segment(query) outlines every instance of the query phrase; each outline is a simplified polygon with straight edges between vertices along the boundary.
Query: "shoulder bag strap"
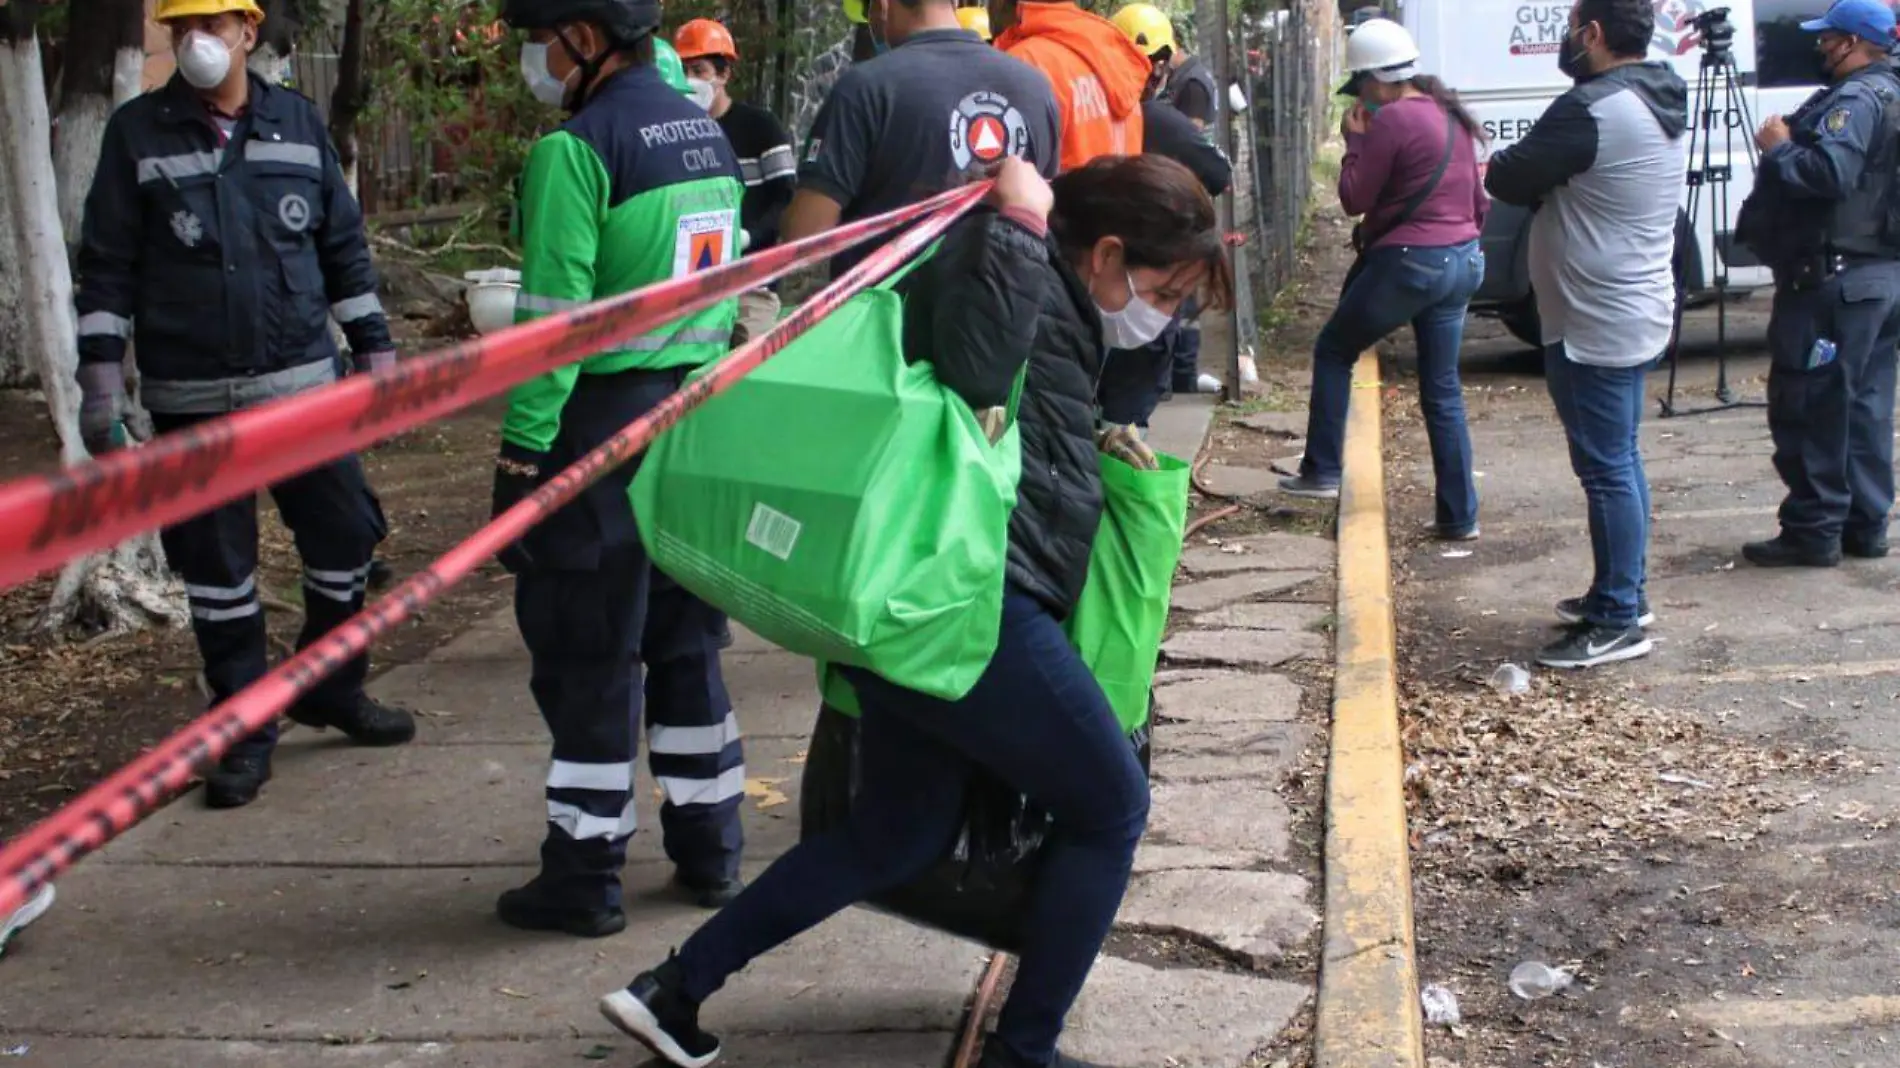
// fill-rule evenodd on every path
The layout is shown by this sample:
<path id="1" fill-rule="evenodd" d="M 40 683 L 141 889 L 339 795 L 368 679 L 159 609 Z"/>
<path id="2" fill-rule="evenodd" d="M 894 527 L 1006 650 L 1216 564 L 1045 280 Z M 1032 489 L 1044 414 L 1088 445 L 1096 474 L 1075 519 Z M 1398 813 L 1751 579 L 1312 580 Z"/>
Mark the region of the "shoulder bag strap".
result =
<path id="1" fill-rule="evenodd" d="M 1400 211 L 1379 230 L 1373 233 L 1362 233 L 1361 247 L 1369 249 L 1380 238 L 1401 226 L 1413 216 L 1439 187 L 1453 157 L 1456 142 L 1457 124 L 1454 115 L 1447 109 L 1446 114 L 1446 138 L 1443 153 L 1428 181 L 1410 196 L 1401 207 Z"/>

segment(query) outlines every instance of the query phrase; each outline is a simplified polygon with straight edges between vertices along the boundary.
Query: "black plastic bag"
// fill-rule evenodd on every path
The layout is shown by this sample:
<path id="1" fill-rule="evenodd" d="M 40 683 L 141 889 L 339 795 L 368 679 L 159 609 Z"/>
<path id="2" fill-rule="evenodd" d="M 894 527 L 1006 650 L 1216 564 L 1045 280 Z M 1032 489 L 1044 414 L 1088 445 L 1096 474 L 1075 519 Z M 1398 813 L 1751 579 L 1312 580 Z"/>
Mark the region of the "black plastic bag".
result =
<path id="1" fill-rule="evenodd" d="M 993 949 L 1012 953 L 1021 950 L 1021 927 L 1050 825 L 1049 815 L 991 773 L 974 767 L 966 793 L 963 828 L 948 854 L 911 883 L 869 901 L 872 907 L 928 927 L 982 943 Z M 809 838 L 845 823 L 859 784 L 859 721 L 825 704 L 819 712 L 801 779 L 801 838 Z M 1130 737 L 1145 776 L 1150 765 L 1151 700 L 1150 722 Z"/>

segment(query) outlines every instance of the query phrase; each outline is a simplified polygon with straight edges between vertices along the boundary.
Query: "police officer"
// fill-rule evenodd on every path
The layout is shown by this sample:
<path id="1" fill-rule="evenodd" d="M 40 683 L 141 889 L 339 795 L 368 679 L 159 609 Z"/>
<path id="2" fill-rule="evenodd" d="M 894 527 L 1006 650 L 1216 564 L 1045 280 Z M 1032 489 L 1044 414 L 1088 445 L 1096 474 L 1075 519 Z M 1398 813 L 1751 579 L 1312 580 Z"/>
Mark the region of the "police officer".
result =
<path id="1" fill-rule="evenodd" d="M 1895 13 L 1880 0 L 1838 0 L 1822 18 L 1802 25 L 1818 35 L 1818 48 L 1831 83 L 1787 118 L 1769 116 L 1756 136 L 1762 152 L 1756 185 L 1738 221 L 1739 237 L 1772 267 L 1777 285 L 1768 333 L 1772 358 L 1767 395 L 1776 469 L 1787 487 L 1777 537 L 1744 545 L 1744 557 L 1759 566 L 1835 566 L 1843 555 L 1885 557 L 1889 512 L 1895 500 L 1892 463 L 1896 346 L 1900 333 L 1900 210 L 1895 191 L 1900 83 L 1887 56 L 1895 26 Z"/>
<path id="2" fill-rule="evenodd" d="M 78 320 L 82 433 L 95 455 L 122 444 L 123 364 L 128 339 L 135 339 L 142 400 L 159 432 L 175 431 L 227 413 L 331 384 L 338 375 L 337 349 L 328 325 L 334 315 L 360 368 L 384 367 L 395 359 L 360 216 L 316 108 L 308 99 L 247 74 L 245 59 L 257 43 L 262 11 L 254 0 L 160 0 L 154 16 L 170 30 L 179 70 L 164 88 L 126 103 L 108 122 L 97 172 L 86 203 L 78 259 Z M 213 700 L 225 699 L 266 673 L 268 648 L 259 590 L 256 500 L 248 495 L 162 531 L 161 540 L 170 567 L 183 578 Z M 346 456 L 270 488 L 304 564 L 304 647 L 361 609 L 374 549 L 387 529 L 357 457 Z M 314 688 L 288 714 L 298 723 L 339 729 L 360 745 L 395 745 L 413 738 L 413 718 L 363 694 L 368 658 L 360 656 Z M 247 805 L 270 777 L 274 724 L 235 746 L 208 777 L 205 798 L 212 808 Z"/>
<path id="3" fill-rule="evenodd" d="M 1047 78 L 1031 66 L 987 46 L 977 34 L 963 28 L 952 0 L 845 0 L 846 17 L 865 23 L 880 55 L 849 67 L 833 87 L 815 120 L 799 170 L 799 189 L 781 222 L 781 239 L 794 242 L 848 222 L 903 207 L 954 187 L 1013 155 L 1031 160 L 1046 178 L 1057 174 L 1061 137 L 1056 99 Z M 855 264 L 892 236 L 887 234 L 832 258 L 833 277 Z"/>
<path id="4" fill-rule="evenodd" d="M 501 558 L 516 577 L 516 617 L 532 659 L 531 689 L 553 739 L 546 793 L 548 821 L 537 878 L 500 896 L 497 914 L 511 926 L 591 937 L 614 934 L 626 926 L 619 877 L 636 820 L 633 785 L 642 662 L 650 767 L 664 797 L 660 820 L 677 887 L 703 906 L 717 906 L 738 892 L 744 774 L 739 734 L 718 661 L 724 617 L 655 571 L 639 539 L 627 497 L 637 461 L 624 465 L 540 525 Z M 571 113 L 566 123 L 534 144 L 525 165 L 518 218 L 523 258 L 516 319 L 524 321 L 728 262 L 738 254 L 742 187 L 732 149 L 713 118 L 666 83 L 656 65 L 658 0 L 507 0 L 502 17 L 527 35 L 520 62 L 535 98 Z M 494 510 L 505 510 L 673 393 L 691 370 L 727 351 L 737 305 L 730 300 L 528 382 L 511 392 L 494 483 Z"/>

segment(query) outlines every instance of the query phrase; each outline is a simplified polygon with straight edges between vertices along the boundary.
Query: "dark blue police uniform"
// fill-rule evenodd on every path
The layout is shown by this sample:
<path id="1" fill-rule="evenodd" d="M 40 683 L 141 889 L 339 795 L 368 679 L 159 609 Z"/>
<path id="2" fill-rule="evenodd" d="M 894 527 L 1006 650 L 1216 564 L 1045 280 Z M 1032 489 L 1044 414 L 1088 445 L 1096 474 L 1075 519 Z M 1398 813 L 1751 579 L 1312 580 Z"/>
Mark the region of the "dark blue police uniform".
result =
<path id="1" fill-rule="evenodd" d="M 1887 221 L 1895 184 L 1895 111 L 1900 108 L 1900 80 L 1884 61 L 1861 69 L 1815 95 L 1787 119 L 1792 138 L 1762 155 L 1756 187 L 1738 225 L 1738 233 L 1774 271 L 1776 290 L 1768 333 L 1772 362 L 1768 385 L 1769 421 L 1774 443 L 1774 464 L 1788 491 L 1779 511 L 1781 537 L 1747 547 L 1748 558 L 1763 565 L 1829 563 L 1845 548 L 1862 556 L 1883 553 L 1894 490 L 1892 459 L 1897 344 L 1900 340 L 1900 236 Z"/>
<path id="2" fill-rule="evenodd" d="M 79 358 L 83 364 L 119 364 L 131 339 L 140 376 L 140 395 L 158 431 L 167 432 L 336 381 L 340 357 L 328 323 L 334 315 L 358 357 L 392 348 L 358 207 L 349 191 L 317 110 L 310 100 L 252 76 L 247 112 L 225 130 L 181 77 L 117 110 L 105 130 L 100 164 L 88 196 L 77 263 Z M 183 580 L 208 683 L 216 701 L 228 698 L 267 670 L 266 632 L 258 584 L 256 500 L 247 496 L 163 530 L 161 538 L 168 564 Z M 305 621 L 299 644 L 306 646 L 361 609 L 374 548 L 386 534 L 385 519 L 356 457 L 347 456 L 270 487 L 302 559 Z M 297 719 L 352 728 L 362 710 L 366 658 L 357 658 L 316 686 L 293 713 Z M 273 724 L 233 750 L 233 756 L 268 754 L 277 734 Z M 414 724 L 403 721 L 365 741 L 407 741 Z"/>

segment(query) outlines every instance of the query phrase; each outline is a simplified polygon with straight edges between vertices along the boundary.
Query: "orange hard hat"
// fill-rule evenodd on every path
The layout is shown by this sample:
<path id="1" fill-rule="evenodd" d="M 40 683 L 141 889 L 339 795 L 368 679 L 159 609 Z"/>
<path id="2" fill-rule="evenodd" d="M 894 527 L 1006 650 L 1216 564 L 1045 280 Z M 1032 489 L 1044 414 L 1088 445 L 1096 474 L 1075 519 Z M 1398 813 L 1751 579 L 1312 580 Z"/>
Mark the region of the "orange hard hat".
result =
<path id="1" fill-rule="evenodd" d="M 674 47 L 684 61 L 709 56 L 720 56 L 734 62 L 738 61 L 738 55 L 733 37 L 725 26 L 716 21 L 708 19 L 694 19 L 681 26 L 674 38 Z"/>

